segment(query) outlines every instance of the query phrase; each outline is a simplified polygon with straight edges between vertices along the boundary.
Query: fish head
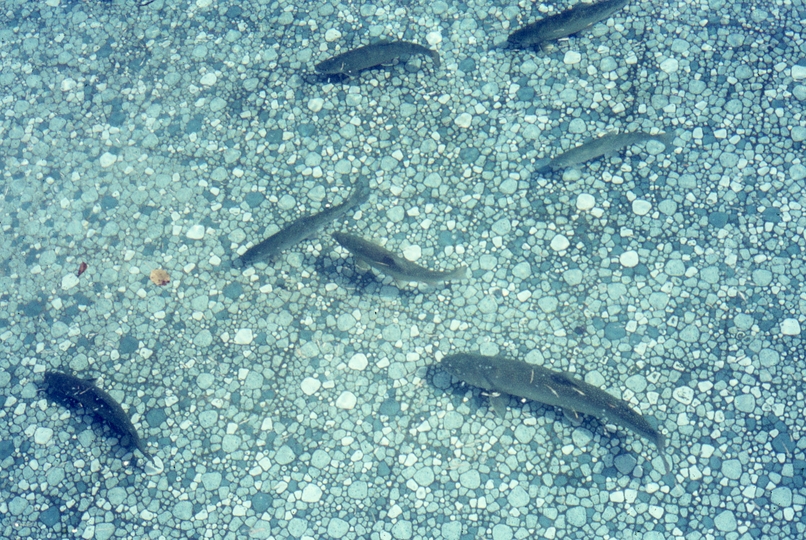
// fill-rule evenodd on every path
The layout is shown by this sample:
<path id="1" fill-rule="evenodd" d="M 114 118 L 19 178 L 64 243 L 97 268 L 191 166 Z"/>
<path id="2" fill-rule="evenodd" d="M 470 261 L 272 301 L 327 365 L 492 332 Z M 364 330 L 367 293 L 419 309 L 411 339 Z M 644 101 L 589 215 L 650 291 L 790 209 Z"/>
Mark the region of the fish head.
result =
<path id="1" fill-rule="evenodd" d="M 487 390 L 496 390 L 494 381 L 495 379 L 495 367 L 493 363 L 487 362 L 480 362 L 477 356 L 461 353 L 444 357 L 440 364 L 444 370 L 458 379 L 467 384 Z"/>

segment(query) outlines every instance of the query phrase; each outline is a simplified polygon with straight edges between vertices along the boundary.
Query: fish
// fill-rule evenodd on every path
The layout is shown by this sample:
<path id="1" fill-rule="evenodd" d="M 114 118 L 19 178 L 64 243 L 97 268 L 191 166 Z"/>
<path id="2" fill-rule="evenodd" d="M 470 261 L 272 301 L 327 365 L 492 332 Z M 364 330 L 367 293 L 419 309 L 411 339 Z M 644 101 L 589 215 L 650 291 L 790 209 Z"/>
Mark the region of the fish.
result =
<path id="1" fill-rule="evenodd" d="M 127 447 L 133 447 L 140 451 L 147 459 L 153 463 L 154 459 L 139 436 L 129 417 L 118 402 L 108 393 L 94 384 L 94 379 L 84 379 L 63 372 L 53 371 L 45 371 L 42 389 L 49 398 L 69 408 L 79 409 L 92 414 L 122 436 L 122 444 L 128 438 Z"/>
<path id="2" fill-rule="evenodd" d="M 518 47 L 528 47 L 569 36 L 587 28 L 600 21 L 605 19 L 625 6 L 630 0 L 604 0 L 596 3 L 586 3 L 580 2 L 565 11 L 544 18 L 520 28 L 509 35 L 507 41 L 510 45 Z"/>
<path id="3" fill-rule="evenodd" d="M 662 459 L 666 475 L 671 470 L 666 455 L 665 437 L 626 402 L 597 387 L 576 378 L 565 372 L 556 371 L 522 361 L 501 357 L 492 357 L 466 353 L 459 353 L 444 357 L 439 364 L 445 371 L 465 383 L 497 394 L 490 399 L 493 409 L 501 415 L 510 396 L 532 400 L 547 405 L 560 407 L 574 418 L 581 414 L 592 416 L 606 423 L 611 423 L 629 430 L 653 443 Z"/>
<path id="4" fill-rule="evenodd" d="M 642 143 L 649 140 L 653 140 L 661 143 L 668 148 L 673 145 L 675 133 L 661 133 L 653 135 L 645 132 L 629 132 L 625 133 L 612 133 L 589 139 L 578 146 L 560 154 L 535 171 L 544 172 L 548 170 L 556 170 L 574 166 L 598 158 L 604 155 L 614 153 L 626 146 Z"/>
<path id="5" fill-rule="evenodd" d="M 466 276 L 467 266 L 462 266 L 450 271 L 435 271 L 427 269 L 393 253 L 378 245 L 359 237 L 342 232 L 337 232 L 332 234 L 334 240 L 353 255 L 356 259 L 392 277 L 401 282 L 422 282 L 434 286 L 447 281 L 457 279 L 464 279 Z"/>
<path id="6" fill-rule="evenodd" d="M 232 262 L 233 267 L 240 268 L 253 265 L 258 262 L 270 262 L 283 251 L 312 236 L 318 231 L 353 208 L 362 204 L 368 200 L 370 193 L 368 183 L 362 182 L 355 186 L 350 196 L 339 205 L 328 208 L 316 214 L 303 216 L 293 221 L 279 231 L 251 247 Z"/>
<path id="7" fill-rule="evenodd" d="M 418 44 L 404 41 L 379 41 L 379 42 L 354 49 L 340 54 L 315 65 L 315 69 L 318 73 L 326 75 L 345 75 L 352 76 L 363 70 L 388 63 L 403 55 L 423 54 L 432 58 L 435 68 L 440 68 L 440 58 L 438 52 L 427 48 Z"/>

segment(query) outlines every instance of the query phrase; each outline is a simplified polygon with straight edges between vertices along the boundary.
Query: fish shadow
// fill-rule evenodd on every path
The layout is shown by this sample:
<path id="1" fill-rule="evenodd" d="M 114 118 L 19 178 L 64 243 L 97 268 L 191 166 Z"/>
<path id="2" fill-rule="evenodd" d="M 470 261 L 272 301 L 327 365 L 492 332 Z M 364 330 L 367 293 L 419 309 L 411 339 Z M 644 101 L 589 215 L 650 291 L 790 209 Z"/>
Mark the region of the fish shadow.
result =
<path id="1" fill-rule="evenodd" d="M 315 271 L 320 275 L 357 294 L 379 297 L 386 297 L 385 292 L 389 286 L 397 290 L 396 297 L 409 299 L 415 297 L 419 292 L 417 288 L 409 288 L 384 284 L 385 277 L 377 274 L 370 269 L 363 272 L 356 268 L 352 257 L 345 259 L 334 259 L 325 253 L 315 259 L 314 264 Z M 339 271 L 339 267 L 347 271 Z"/>

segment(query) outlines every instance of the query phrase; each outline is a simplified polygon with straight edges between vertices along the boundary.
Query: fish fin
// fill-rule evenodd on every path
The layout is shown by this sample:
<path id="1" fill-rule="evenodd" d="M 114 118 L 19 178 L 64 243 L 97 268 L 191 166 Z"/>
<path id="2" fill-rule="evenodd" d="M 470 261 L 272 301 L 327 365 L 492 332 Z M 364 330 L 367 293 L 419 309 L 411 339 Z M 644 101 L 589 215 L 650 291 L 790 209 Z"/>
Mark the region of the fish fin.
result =
<path id="1" fill-rule="evenodd" d="M 493 410 L 499 418 L 505 418 L 508 404 L 509 404 L 510 394 L 496 393 L 490 395 L 490 403 Z"/>
<path id="2" fill-rule="evenodd" d="M 578 412 L 572 409 L 568 408 L 562 408 L 564 417 L 575 426 L 579 426 L 582 422 L 582 420 Z"/>

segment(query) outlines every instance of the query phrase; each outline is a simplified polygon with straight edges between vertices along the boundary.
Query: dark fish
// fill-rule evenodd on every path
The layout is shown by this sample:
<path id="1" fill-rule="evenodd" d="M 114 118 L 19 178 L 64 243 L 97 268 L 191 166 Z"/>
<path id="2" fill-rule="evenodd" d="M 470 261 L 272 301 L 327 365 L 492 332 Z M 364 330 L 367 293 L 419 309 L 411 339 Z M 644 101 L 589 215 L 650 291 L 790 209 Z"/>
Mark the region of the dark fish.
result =
<path id="1" fill-rule="evenodd" d="M 353 75 L 365 69 L 388 63 L 403 55 L 423 54 L 431 57 L 437 69 L 440 65 L 440 60 L 437 52 L 417 44 L 403 41 L 380 41 L 380 42 L 360 47 L 346 52 L 321 62 L 314 67 L 318 73 L 329 75 Z"/>
<path id="2" fill-rule="evenodd" d="M 580 2 L 569 9 L 560 13 L 544 18 L 521 28 L 510 34 L 507 40 L 512 46 L 527 47 L 569 36 L 587 28 L 606 18 L 626 5 L 630 0 L 605 0 L 590 4 Z"/>
<path id="3" fill-rule="evenodd" d="M 467 268 L 464 266 L 445 272 L 429 270 L 393 253 L 378 245 L 356 236 L 336 231 L 332 236 L 339 244 L 353 254 L 355 258 L 401 282 L 422 282 L 435 286 L 443 282 L 455 279 L 463 279 L 466 275 Z"/>
<path id="4" fill-rule="evenodd" d="M 627 403 L 594 386 L 563 372 L 559 372 L 521 361 L 504 358 L 461 353 L 444 357 L 440 364 L 443 369 L 463 382 L 501 395 L 492 397 L 492 406 L 500 414 L 510 395 L 561 408 L 574 417 L 580 413 L 595 417 L 605 422 L 615 424 L 628 429 L 652 442 L 660 452 L 666 474 L 670 470 L 665 453 L 665 437 Z"/>
<path id="5" fill-rule="evenodd" d="M 674 133 L 661 133 L 654 135 L 642 132 L 630 132 L 626 133 L 612 133 L 589 139 L 580 145 L 565 152 L 552 159 L 545 165 L 537 169 L 537 172 L 543 172 L 550 169 L 555 170 L 562 169 L 583 163 L 605 155 L 612 154 L 627 146 L 645 142 L 649 140 L 654 140 L 663 144 L 668 148 L 672 146 L 675 137 Z"/>
<path id="6" fill-rule="evenodd" d="M 298 218 L 282 229 L 250 248 L 239 257 L 233 261 L 233 266 L 239 268 L 252 265 L 258 262 L 269 262 L 283 251 L 310 237 L 322 228 L 355 207 L 366 202 L 369 196 L 369 190 L 368 185 L 361 183 L 354 188 L 351 196 L 339 205 L 328 208 L 317 214 L 309 215 Z"/>
<path id="7" fill-rule="evenodd" d="M 82 379 L 65 373 L 53 371 L 47 371 L 44 375 L 43 389 L 49 398 L 68 407 L 81 409 L 94 415 L 122 436 L 124 441 L 128 438 L 128 447 L 137 448 L 148 459 L 153 462 L 153 457 L 148 453 L 145 445 L 140 439 L 128 416 L 117 401 L 112 398 L 110 394 L 96 386 L 93 379 Z"/>

